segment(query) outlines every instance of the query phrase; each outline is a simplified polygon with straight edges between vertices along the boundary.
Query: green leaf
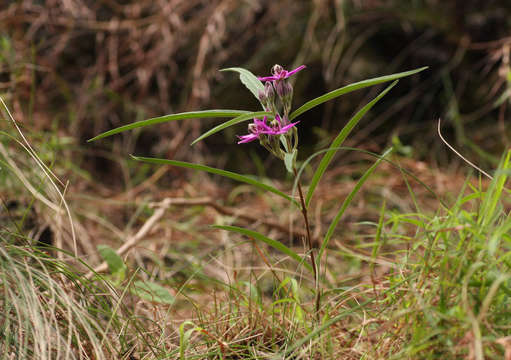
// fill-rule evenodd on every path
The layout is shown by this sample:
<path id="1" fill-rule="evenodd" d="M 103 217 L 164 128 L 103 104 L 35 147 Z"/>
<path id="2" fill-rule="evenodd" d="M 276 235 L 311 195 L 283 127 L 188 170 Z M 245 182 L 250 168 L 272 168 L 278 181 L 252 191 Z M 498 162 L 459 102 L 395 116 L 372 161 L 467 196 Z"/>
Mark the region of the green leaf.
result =
<path id="1" fill-rule="evenodd" d="M 100 255 L 107 264 L 110 272 L 113 276 L 117 276 L 120 281 L 124 280 L 127 268 L 124 262 L 120 256 L 110 247 L 106 245 L 98 245 L 97 248 Z"/>
<path id="2" fill-rule="evenodd" d="M 285 359 L 292 358 L 287 356 L 288 355 L 294 352 L 302 346 L 317 336 L 322 335 L 336 323 L 344 318 L 355 314 L 358 310 L 366 308 L 370 303 L 377 302 L 380 296 L 393 292 L 397 288 L 401 286 L 415 276 L 413 273 L 410 277 L 396 283 L 384 291 L 378 296 L 365 301 L 341 311 L 334 317 L 324 322 L 306 335 L 300 339 L 296 339 L 289 347 L 287 347 L 280 353 L 270 359 Z"/>
<path id="3" fill-rule="evenodd" d="M 289 119 L 292 120 L 307 111 L 325 102 L 340 96 L 356 90 L 401 78 L 415 74 L 424 70 L 429 67 L 423 67 L 418 69 L 375 78 L 365 80 L 342 87 L 316 98 L 307 102 L 290 114 Z"/>
<path id="4" fill-rule="evenodd" d="M 135 281 L 131 289 L 130 288 L 131 293 L 139 297 L 148 301 L 165 304 L 171 305 L 174 303 L 175 299 L 170 293 L 167 289 L 153 282 Z"/>
<path id="5" fill-rule="evenodd" d="M 207 110 L 203 111 L 197 111 L 172 114 L 140 121 L 125 125 L 105 132 L 87 140 L 89 142 L 104 138 L 119 133 L 137 128 L 161 123 L 171 121 L 181 120 L 185 119 L 204 118 L 233 117 L 248 113 L 250 111 L 238 110 Z"/>
<path id="6" fill-rule="evenodd" d="M 192 169 L 200 171 L 203 171 L 222 176 L 241 182 L 247 183 L 263 190 L 271 192 L 282 197 L 291 202 L 296 206 L 299 206 L 297 202 L 288 195 L 273 187 L 256 180 L 251 177 L 235 173 L 228 171 L 210 167 L 203 165 L 179 161 L 165 159 L 141 157 L 135 156 L 132 155 L 132 158 L 139 161 L 163 165 L 169 165 Z"/>
<path id="7" fill-rule="evenodd" d="M 181 360 L 185 360 L 186 359 L 185 354 L 185 352 L 189 345 L 189 340 L 191 336 L 194 332 L 200 332 L 202 329 L 194 324 L 193 322 L 188 320 L 189 321 L 184 321 L 179 327 L 179 346 L 180 358 Z M 190 325 L 194 327 L 193 328 L 188 330 L 185 332 L 184 330 L 186 325 Z"/>
<path id="8" fill-rule="evenodd" d="M 313 176 L 306 197 L 305 203 L 307 207 L 311 200 L 316 187 L 338 149 L 355 126 L 360 120 L 374 105 L 396 85 L 398 81 L 395 81 L 377 96 L 377 97 L 367 104 L 353 116 L 351 120 L 347 123 L 333 141 L 330 146 L 331 149 L 324 154 Z"/>
<path id="9" fill-rule="evenodd" d="M 208 131 L 200 136 L 191 143 L 191 146 L 198 142 L 226 128 L 244 121 L 254 118 L 258 117 L 258 118 L 266 116 L 273 120 L 273 113 L 262 111 L 257 112 L 249 112 L 236 117 L 213 128 Z"/>
<path id="10" fill-rule="evenodd" d="M 255 231 L 250 230 L 239 227 L 233 226 L 215 225 L 212 227 L 228 231 L 235 232 L 265 243 L 284 254 L 292 258 L 312 272 L 312 267 L 298 254 L 283 244 L 278 241 L 269 238 Z"/>
<path id="11" fill-rule="evenodd" d="M 284 158 L 285 167 L 289 173 L 293 174 L 293 171 L 296 159 L 297 154 L 297 150 L 295 149 L 290 153 L 285 153 Z"/>
<path id="12" fill-rule="evenodd" d="M 478 219 L 478 223 L 483 227 L 485 227 L 497 219 L 496 215 L 497 206 L 501 200 L 501 195 L 504 189 L 508 175 L 508 170 L 510 169 L 511 155 L 511 150 L 509 150 L 503 158 L 502 158 L 497 171 L 484 197 L 483 203 L 481 205 L 481 215 Z"/>
<path id="13" fill-rule="evenodd" d="M 248 70 L 238 67 L 231 68 L 226 68 L 219 71 L 231 71 L 239 73 L 241 82 L 251 91 L 255 98 L 259 100 L 259 92 L 264 90 L 264 86 L 262 82 L 252 73 Z"/>
<path id="14" fill-rule="evenodd" d="M 354 187 L 345 199 L 335 217 L 332 221 L 323 240 L 318 256 L 318 263 L 320 262 L 322 255 L 326 248 L 332 235 L 342 216 L 349 205 L 362 186 L 369 177 L 380 163 L 384 160 L 387 155 L 391 153 L 393 149 L 390 148 L 381 155 L 378 159 L 363 175 L 358 181 Z"/>

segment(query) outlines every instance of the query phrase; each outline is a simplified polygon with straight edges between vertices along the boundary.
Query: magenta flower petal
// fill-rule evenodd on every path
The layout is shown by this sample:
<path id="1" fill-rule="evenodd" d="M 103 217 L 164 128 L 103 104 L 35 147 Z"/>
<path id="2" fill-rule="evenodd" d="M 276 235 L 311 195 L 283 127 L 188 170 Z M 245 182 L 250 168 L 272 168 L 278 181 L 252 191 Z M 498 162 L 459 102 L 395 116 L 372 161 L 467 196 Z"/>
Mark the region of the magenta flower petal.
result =
<path id="1" fill-rule="evenodd" d="M 241 140 L 236 144 L 239 144 L 251 142 L 259 138 L 259 135 L 257 134 L 250 134 L 246 135 L 239 136 L 237 137 Z"/>
<path id="2" fill-rule="evenodd" d="M 279 80 L 286 79 L 291 76 L 307 67 L 304 65 L 302 65 L 291 71 L 282 70 L 282 71 L 277 74 L 272 75 L 272 76 L 263 77 L 259 77 L 257 78 L 261 81 L 275 81 Z"/>
<path id="3" fill-rule="evenodd" d="M 274 133 L 273 131 L 272 135 L 276 135 L 285 134 L 288 130 L 296 125 L 300 121 L 293 123 L 292 123 L 285 126 L 279 129 L 274 130 Z"/>
<path id="4" fill-rule="evenodd" d="M 254 119 L 253 124 L 255 125 L 253 129 L 254 133 L 258 134 L 263 133 L 271 133 L 271 132 L 273 129 L 265 123 L 267 118 L 266 115 L 263 120 L 262 120 L 255 118 Z"/>
<path id="5" fill-rule="evenodd" d="M 270 76 L 266 77 L 259 77 L 257 78 L 261 81 L 274 81 L 278 79 L 278 77 L 274 76 Z"/>
<path id="6" fill-rule="evenodd" d="M 302 65 L 293 70 L 289 72 L 287 72 L 287 74 L 286 78 L 292 75 L 293 75 L 298 72 L 307 67 L 304 65 Z"/>
<path id="7" fill-rule="evenodd" d="M 291 123 L 281 128 L 281 131 L 283 131 L 283 133 L 287 132 L 289 129 L 293 127 L 301 121 L 296 121 L 298 122 Z"/>

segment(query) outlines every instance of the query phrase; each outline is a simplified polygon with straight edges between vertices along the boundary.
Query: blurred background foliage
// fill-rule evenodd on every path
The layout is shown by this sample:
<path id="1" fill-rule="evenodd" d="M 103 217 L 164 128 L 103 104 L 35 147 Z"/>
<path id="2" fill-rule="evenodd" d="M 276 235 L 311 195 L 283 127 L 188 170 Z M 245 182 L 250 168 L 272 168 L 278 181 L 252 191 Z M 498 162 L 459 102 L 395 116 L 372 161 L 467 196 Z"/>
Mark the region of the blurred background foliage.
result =
<path id="1" fill-rule="evenodd" d="M 44 146 L 62 146 L 75 168 L 103 177 L 105 185 L 116 185 L 124 172 L 115 160 L 132 153 L 220 164 L 236 167 L 247 166 L 247 158 L 267 158 L 249 145 L 237 146 L 235 135 L 247 132 L 242 125 L 210 138 L 206 143 L 190 148 L 189 143 L 214 122 L 190 120 L 165 124 L 86 145 L 86 139 L 111 128 L 139 120 L 169 113 L 211 108 L 257 109 L 257 103 L 232 73 L 221 73 L 218 69 L 234 66 L 245 67 L 262 76 L 277 62 L 289 69 L 304 63 L 308 67 L 295 78 L 295 106 L 321 94 L 352 82 L 428 65 L 429 70 L 402 81 L 362 122 L 348 144 L 378 151 L 391 142 L 412 145 L 416 157 L 443 164 L 452 160 L 452 155 L 438 137 L 436 127 L 438 117 L 443 119 L 443 132 L 452 144 L 483 166 L 495 167 L 495 160 L 509 143 L 508 117 L 511 4 L 508 0 L 410 0 L 343 0 L 283 1 L 184 0 L 4 0 L 0 6 L 0 90 L 14 112 L 14 116 L 25 128 L 40 136 Z M 300 125 L 301 142 L 305 145 L 302 157 L 324 147 L 355 111 L 377 94 L 378 88 L 352 93 L 318 108 L 304 116 Z"/>

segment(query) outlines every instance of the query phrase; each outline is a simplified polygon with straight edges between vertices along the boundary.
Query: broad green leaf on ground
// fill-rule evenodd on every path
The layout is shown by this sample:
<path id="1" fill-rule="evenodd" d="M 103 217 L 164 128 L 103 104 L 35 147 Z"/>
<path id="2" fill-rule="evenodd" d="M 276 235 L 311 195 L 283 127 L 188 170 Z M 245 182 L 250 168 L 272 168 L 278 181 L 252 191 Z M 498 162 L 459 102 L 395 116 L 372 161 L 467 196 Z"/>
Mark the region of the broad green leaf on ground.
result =
<path id="1" fill-rule="evenodd" d="M 358 82 L 339 88 L 321 96 L 311 100 L 307 102 L 294 111 L 290 114 L 289 119 L 292 120 L 307 111 L 325 102 L 340 96 L 356 90 L 401 78 L 415 74 L 424 70 L 429 67 L 423 67 L 414 70 L 403 72 L 385 76 L 369 79 Z"/>
<path id="2" fill-rule="evenodd" d="M 260 111 L 258 112 L 251 112 L 240 115 L 213 128 L 208 131 L 200 136 L 190 144 L 193 145 L 198 142 L 228 127 L 232 126 L 241 122 L 249 120 L 253 118 L 262 118 L 266 115 L 270 120 L 273 119 L 273 114 L 270 112 Z"/>
<path id="3" fill-rule="evenodd" d="M 369 177 L 380 163 L 386 158 L 386 156 L 392 152 L 392 147 L 390 149 L 384 152 L 381 156 L 363 175 L 357 182 L 351 191 L 345 199 L 339 210 L 334 218 L 331 223 L 323 240 L 318 256 L 318 263 L 320 262 L 322 255 L 326 248 L 333 233 L 346 209 L 347 209 L 354 197 L 359 191 L 362 186 Z"/>
<path id="4" fill-rule="evenodd" d="M 131 293 L 139 297 L 148 301 L 165 304 L 171 305 L 174 303 L 175 299 L 170 293 L 168 289 L 157 284 L 152 282 L 139 281 L 135 281 L 130 289 Z"/>
<path id="5" fill-rule="evenodd" d="M 196 111 L 172 114 L 140 121 L 129 124 L 107 131 L 88 140 L 89 142 L 104 138 L 109 136 L 133 129 L 165 122 L 187 119 L 206 118 L 236 117 L 250 112 L 243 110 L 221 110 L 217 109 L 213 110 Z"/>
<path id="6" fill-rule="evenodd" d="M 233 226 L 215 225 L 212 227 L 228 231 L 235 232 L 265 243 L 284 254 L 289 256 L 304 266 L 310 271 L 312 271 L 311 265 L 303 258 L 298 254 L 280 242 L 269 238 L 255 231 L 250 230 L 239 227 Z"/>
<path id="7" fill-rule="evenodd" d="M 120 256 L 116 253 L 114 249 L 106 245 L 98 245 L 97 248 L 100 255 L 107 264 L 110 272 L 113 276 L 117 276 L 120 281 L 124 280 L 127 268 L 124 262 Z"/>
<path id="8" fill-rule="evenodd" d="M 255 98 L 259 100 L 259 92 L 264 90 L 264 86 L 262 82 L 252 73 L 248 70 L 243 68 L 238 67 L 228 68 L 219 71 L 231 71 L 239 73 L 241 82 L 251 91 Z"/>
<path id="9" fill-rule="evenodd" d="M 173 160 L 154 158 L 140 157 L 132 155 L 132 158 L 139 161 L 163 165 L 168 165 L 192 169 L 194 170 L 203 171 L 222 176 L 241 182 L 249 184 L 266 191 L 268 191 L 280 196 L 298 206 L 298 203 L 288 195 L 277 189 L 271 186 L 256 180 L 254 178 L 228 171 L 210 167 L 203 165 L 179 161 Z"/>
<path id="10" fill-rule="evenodd" d="M 355 126 L 366 113 L 384 96 L 399 82 L 396 80 L 377 96 L 377 97 L 367 104 L 353 116 L 351 120 L 346 124 L 328 148 L 332 148 L 324 154 L 313 176 L 306 197 L 305 204 L 307 208 L 317 186 L 320 180 L 338 149 Z"/>

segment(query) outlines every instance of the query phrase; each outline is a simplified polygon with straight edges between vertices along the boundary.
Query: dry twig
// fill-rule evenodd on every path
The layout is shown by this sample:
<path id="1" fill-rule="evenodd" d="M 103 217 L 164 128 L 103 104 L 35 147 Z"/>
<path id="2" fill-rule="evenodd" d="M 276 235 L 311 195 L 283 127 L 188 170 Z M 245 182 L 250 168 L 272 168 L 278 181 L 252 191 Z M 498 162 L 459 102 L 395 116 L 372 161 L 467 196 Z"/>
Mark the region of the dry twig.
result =
<path id="1" fill-rule="evenodd" d="M 263 220 L 251 215 L 239 213 L 229 208 L 220 205 L 214 202 L 211 198 L 206 197 L 204 198 L 189 199 L 183 198 L 168 198 L 156 203 L 151 203 L 148 205 L 157 209 L 153 214 L 144 224 L 135 235 L 131 237 L 120 247 L 115 252 L 120 256 L 125 254 L 142 240 L 162 217 L 167 209 L 172 205 L 191 206 L 201 205 L 211 207 L 221 214 L 229 216 L 232 216 L 253 222 L 258 222 L 264 225 L 278 230 L 284 233 L 289 233 L 294 236 L 305 236 L 304 231 L 290 231 L 289 228 L 276 222 L 269 220 Z M 92 278 L 97 273 L 107 271 L 108 267 L 107 262 L 103 262 L 84 276 L 88 279 Z"/>

